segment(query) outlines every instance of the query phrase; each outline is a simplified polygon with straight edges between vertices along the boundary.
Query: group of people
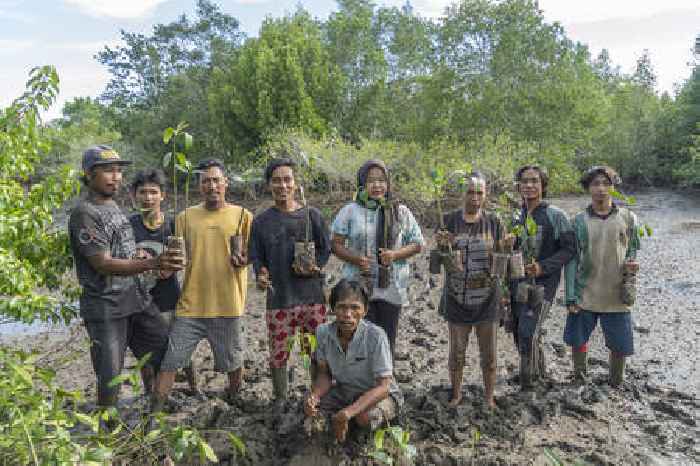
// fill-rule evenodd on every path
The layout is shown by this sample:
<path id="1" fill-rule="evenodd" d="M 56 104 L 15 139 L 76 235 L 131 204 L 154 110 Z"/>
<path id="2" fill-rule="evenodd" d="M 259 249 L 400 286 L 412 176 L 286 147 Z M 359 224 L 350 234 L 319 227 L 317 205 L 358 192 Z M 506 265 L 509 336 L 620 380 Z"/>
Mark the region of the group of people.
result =
<path id="1" fill-rule="evenodd" d="M 390 171 L 381 160 L 369 160 L 358 169 L 356 199 L 341 208 L 329 228 L 321 212 L 296 195 L 300 189 L 294 161 L 274 158 L 263 173 L 275 205 L 253 217 L 250 211 L 226 201 L 227 179 L 223 163 L 216 159 L 204 160 L 196 167 L 202 203 L 185 209 L 173 219 L 160 209 L 165 197 L 165 178 L 161 170 L 139 170 L 129 188 L 138 212 L 127 219 L 114 200 L 122 181 L 122 167 L 130 164 L 109 146 L 96 146 L 83 153 L 82 168 L 87 193 L 70 215 L 69 234 L 81 291 L 80 311 L 91 342 L 91 358 L 97 378 L 97 403 L 102 409 L 116 405 L 120 387 L 109 382 L 121 372 L 127 347 L 144 362 L 141 375 L 154 413 L 163 410 L 178 370 L 185 369 L 191 392 L 200 393 L 191 357 L 200 340 L 207 339 L 213 351 L 215 370 L 228 374 L 227 399 L 235 399 L 244 381 L 242 316 L 245 310 L 249 264 L 253 269 L 257 288 L 266 293 L 266 323 L 273 394 L 278 401 L 287 399 L 287 363 L 292 340 L 310 349 L 309 333 L 315 335 L 316 347 L 311 359 L 312 388 L 303 401 L 306 416 L 326 415 L 339 442 L 345 439 L 351 421 L 373 429 L 397 416 L 404 400 L 392 372 L 401 309 L 410 303 L 408 292 L 410 273 L 408 259 L 422 251 L 426 241 L 412 212 L 393 196 Z M 447 214 L 436 234 L 436 246 L 450 251 L 439 311 L 448 322 L 449 342 L 448 368 L 452 387 L 450 405 L 459 405 L 467 342 L 473 329 L 477 337 L 487 405 L 495 406 L 497 335 L 500 323 L 512 331 L 521 357 L 520 381 L 524 390 L 545 376 L 544 325 L 565 267 L 568 316 L 563 340 L 572 347 L 575 378 L 585 380 L 587 342 L 599 319 L 611 354 L 610 383 L 621 383 L 625 358 L 633 353 L 630 301 L 621 298 L 623 268 L 631 270 L 639 244 L 635 215 L 612 201 L 611 189 L 621 181 L 612 168 L 598 165 L 585 173 L 580 182 L 591 194 L 591 204 L 570 221 L 562 211 L 544 201 L 548 182 L 546 171 L 535 165 L 518 169 L 516 179 L 523 205 L 514 225 L 535 223 L 537 228 L 508 229 L 497 215 L 487 211 L 488 180 L 479 172 L 467 174 L 464 207 Z M 503 246 L 528 251 L 524 278 L 495 278 L 491 265 L 494 250 Z M 342 277 L 326 298 L 324 269 L 332 252 L 343 264 Z M 183 238 L 184 251 L 174 251 L 172 239 Z M 539 289 L 540 301 L 520 298 Z"/>

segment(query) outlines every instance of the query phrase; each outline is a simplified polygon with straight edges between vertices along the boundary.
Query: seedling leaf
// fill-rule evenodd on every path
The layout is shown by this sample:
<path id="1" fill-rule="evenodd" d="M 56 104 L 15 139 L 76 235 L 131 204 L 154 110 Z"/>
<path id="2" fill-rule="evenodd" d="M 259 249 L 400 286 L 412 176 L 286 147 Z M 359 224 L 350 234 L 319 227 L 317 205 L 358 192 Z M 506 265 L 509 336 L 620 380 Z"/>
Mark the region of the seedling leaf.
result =
<path id="1" fill-rule="evenodd" d="M 234 434 L 229 432 L 228 435 L 230 441 L 233 446 L 242 456 L 246 456 L 246 447 L 244 442 L 239 437 Z"/>
<path id="2" fill-rule="evenodd" d="M 175 132 L 175 128 L 169 127 L 164 130 L 163 135 L 163 142 L 164 144 L 168 144 L 172 138 Z"/>

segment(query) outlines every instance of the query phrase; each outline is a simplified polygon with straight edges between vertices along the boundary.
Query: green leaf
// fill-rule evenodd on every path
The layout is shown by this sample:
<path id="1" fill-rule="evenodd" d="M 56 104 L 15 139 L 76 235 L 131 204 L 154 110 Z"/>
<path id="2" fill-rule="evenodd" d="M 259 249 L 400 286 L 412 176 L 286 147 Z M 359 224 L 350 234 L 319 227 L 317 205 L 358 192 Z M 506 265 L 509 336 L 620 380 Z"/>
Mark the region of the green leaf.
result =
<path id="1" fill-rule="evenodd" d="M 176 155 L 176 161 L 177 165 L 184 166 L 185 166 L 187 159 L 185 154 L 181 152 L 176 152 L 175 157 Z"/>
<path id="2" fill-rule="evenodd" d="M 383 450 L 384 439 L 386 431 L 385 429 L 379 429 L 375 431 L 374 437 L 374 441 L 375 449 L 379 450 Z"/>
<path id="3" fill-rule="evenodd" d="M 119 385 L 126 381 L 130 380 L 131 376 L 131 374 L 120 374 L 112 379 L 108 384 L 108 387 L 114 387 Z"/>
<path id="4" fill-rule="evenodd" d="M 644 226 L 646 234 L 646 236 L 651 237 L 653 233 L 653 232 L 652 228 L 648 225 L 645 224 Z"/>
<path id="5" fill-rule="evenodd" d="M 170 166 L 172 157 L 172 152 L 169 152 L 165 154 L 162 161 L 162 167 L 166 168 Z"/>
<path id="6" fill-rule="evenodd" d="M 192 135 L 186 132 L 183 132 L 183 138 L 184 142 L 183 147 L 184 145 L 184 150 L 187 151 L 192 148 L 193 143 L 193 139 Z"/>
<path id="7" fill-rule="evenodd" d="M 32 387 L 33 383 L 31 374 L 25 368 L 12 363 L 8 364 L 16 374 L 21 378 L 23 382 Z"/>
<path id="8" fill-rule="evenodd" d="M 96 418 L 80 412 L 75 412 L 74 415 L 78 421 L 87 426 L 90 427 L 93 432 L 97 433 L 99 428 L 99 422 Z"/>
<path id="9" fill-rule="evenodd" d="M 242 456 L 246 456 L 246 448 L 245 443 L 242 441 L 243 440 L 234 434 L 229 432 L 228 434 L 229 440 L 233 446 Z"/>
<path id="10" fill-rule="evenodd" d="M 532 217 L 532 216 L 528 215 L 526 219 L 526 225 L 528 236 L 533 237 L 535 237 L 537 233 L 538 229 L 537 223 L 536 223 Z"/>
<path id="11" fill-rule="evenodd" d="M 167 127 L 163 132 L 163 142 L 164 144 L 168 144 L 172 138 L 175 132 L 175 129 L 171 127 Z"/>
<path id="12" fill-rule="evenodd" d="M 218 462 L 218 458 L 211 446 L 205 441 L 200 439 L 199 441 L 200 457 L 204 457 L 210 461 L 216 463 Z"/>

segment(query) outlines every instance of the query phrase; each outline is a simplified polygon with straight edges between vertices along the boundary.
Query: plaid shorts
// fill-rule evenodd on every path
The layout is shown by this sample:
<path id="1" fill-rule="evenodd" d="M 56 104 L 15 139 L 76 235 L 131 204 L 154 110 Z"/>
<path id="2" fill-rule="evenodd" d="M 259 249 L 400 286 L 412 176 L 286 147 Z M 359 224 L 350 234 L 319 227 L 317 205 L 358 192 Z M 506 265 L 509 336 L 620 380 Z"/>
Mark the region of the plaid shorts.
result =
<path id="1" fill-rule="evenodd" d="M 321 324 L 325 322 L 326 308 L 324 304 L 302 304 L 292 308 L 269 310 L 266 313 L 266 321 L 268 332 L 268 344 L 270 356 L 270 366 L 274 368 L 280 368 L 285 366 L 289 357 L 288 344 L 288 339 L 294 335 L 299 327 L 305 333 L 315 334 L 316 328 Z"/>
<path id="2" fill-rule="evenodd" d="M 398 404 L 391 394 L 378 403 L 368 411 L 368 415 L 370 422 L 370 426 L 371 430 L 375 430 L 387 424 L 387 422 L 395 418 L 398 412 Z M 334 385 L 325 396 L 321 398 L 319 407 L 321 412 L 329 419 L 339 411 L 354 403 L 358 397 L 348 397 L 340 387 Z"/>
<path id="3" fill-rule="evenodd" d="M 171 328 L 167 353 L 161 364 L 161 371 L 172 371 L 189 366 L 192 354 L 201 340 L 206 338 L 209 342 L 213 352 L 216 371 L 227 373 L 242 367 L 243 361 L 243 329 L 240 317 L 195 318 L 176 316 Z"/>

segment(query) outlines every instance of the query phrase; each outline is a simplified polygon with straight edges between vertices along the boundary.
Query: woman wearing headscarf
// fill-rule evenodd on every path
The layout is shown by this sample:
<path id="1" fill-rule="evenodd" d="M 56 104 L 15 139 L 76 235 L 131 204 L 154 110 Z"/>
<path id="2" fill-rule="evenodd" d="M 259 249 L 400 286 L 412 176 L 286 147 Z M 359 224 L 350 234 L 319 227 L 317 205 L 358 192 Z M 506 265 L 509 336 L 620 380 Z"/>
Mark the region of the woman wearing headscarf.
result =
<path id="1" fill-rule="evenodd" d="M 478 341 L 486 404 L 491 407 L 495 407 L 494 396 L 496 380 L 496 351 L 497 329 L 502 316 L 501 289 L 496 278 L 490 274 L 490 257 L 495 245 L 504 238 L 504 228 L 495 214 L 484 212 L 484 206 L 488 193 L 486 179 L 480 172 L 473 172 L 466 177 L 466 191 L 463 208 L 446 214 L 444 220 L 445 229 L 437 232 L 437 243 L 442 246 L 451 245 L 452 251 L 451 261 L 446 267 L 446 276 L 439 312 L 448 320 L 449 338 L 449 353 L 448 366 L 452 390 L 450 406 L 457 406 L 462 400 L 461 389 L 466 350 L 470 333 L 474 330 Z"/>
<path id="2" fill-rule="evenodd" d="M 408 303 L 407 289 L 409 276 L 408 259 L 421 251 L 424 241 L 420 228 L 411 212 L 405 205 L 399 204 L 393 199 L 389 170 L 381 160 L 370 160 L 362 165 L 357 174 L 358 191 L 354 202 L 345 205 L 338 213 L 332 225 L 332 250 L 344 263 L 342 273 L 344 278 L 360 280 L 370 290 L 370 303 L 366 318 L 383 329 L 387 333 L 393 357 L 401 307 Z"/>

